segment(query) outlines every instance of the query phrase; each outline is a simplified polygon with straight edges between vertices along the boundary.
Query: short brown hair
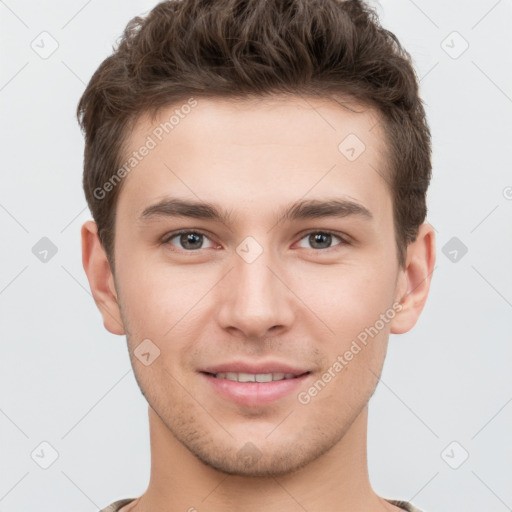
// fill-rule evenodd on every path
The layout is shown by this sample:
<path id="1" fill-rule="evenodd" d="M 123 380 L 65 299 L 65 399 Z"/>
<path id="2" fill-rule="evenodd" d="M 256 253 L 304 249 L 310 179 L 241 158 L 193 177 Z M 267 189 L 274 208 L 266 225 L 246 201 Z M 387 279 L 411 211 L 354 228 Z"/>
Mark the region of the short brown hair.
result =
<path id="1" fill-rule="evenodd" d="M 278 93 L 331 97 L 342 95 L 374 108 L 382 118 L 388 156 L 388 181 L 391 190 L 398 261 L 404 267 L 407 244 L 416 239 L 418 229 L 426 216 L 426 194 L 431 176 L 431 147 L 430 134 L 411 57 L 402 47 L 394 34 L 381 27 L 376 12 L 361 0 L 171 0 L 161 2 L 145 17 L 136 17 L 129 22 L 114 53 L 103 61 L 91 79 L 78 105 L 77 115 L 85 136 L 83 186 L 88 204 L 98 228 L 99 237 L 113 269 L 114 228 L 117 201 L 122 182 L 99 200 L 95 191 L 102 187 L 122 164 L 123 147 L 132 126 L 144 113 L 154 117 L 160 109 L 191 97 L 215 97 L 234 98 L 263 97 Z"/>

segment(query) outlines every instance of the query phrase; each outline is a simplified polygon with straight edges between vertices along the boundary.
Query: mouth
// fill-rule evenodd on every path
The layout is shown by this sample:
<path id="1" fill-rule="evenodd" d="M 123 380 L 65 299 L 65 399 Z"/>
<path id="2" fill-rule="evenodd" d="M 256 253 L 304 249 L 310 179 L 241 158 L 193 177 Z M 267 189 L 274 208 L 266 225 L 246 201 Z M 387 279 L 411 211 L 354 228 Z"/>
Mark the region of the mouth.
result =
<path id="1" fill-rule="evenodd" d="M 213 372 L 203 371 L 198 374 L 203 377 L 209 391 L 222 400 L 241 406 L 254 408 L 269 405 L 283 399 L 297 394 L 301 386 L 307 386 L 309 381 L 312 377 L 312 371 L 297 373 L 274 372 L 264 373 L 232 372 Z"/>
<path id="2" fill-rule="evenodd" d="M 205 372 L 201 372 L 218 379 L 224 379 L 236 382 L 247 383 L 262 383 L 286 380 L 299 378 L 310 373 L 309 371 L 299 374 L 278 372 L 272 373 L 257 373 L 235 372 L 221 372 L 217 373 Z"/>

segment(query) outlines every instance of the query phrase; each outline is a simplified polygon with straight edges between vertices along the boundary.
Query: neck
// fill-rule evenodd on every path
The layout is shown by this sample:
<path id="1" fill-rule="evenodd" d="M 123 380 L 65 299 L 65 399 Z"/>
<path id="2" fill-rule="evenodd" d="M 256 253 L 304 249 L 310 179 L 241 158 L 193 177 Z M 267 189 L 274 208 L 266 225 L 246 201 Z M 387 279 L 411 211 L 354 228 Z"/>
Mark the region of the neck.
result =
<path id="1" fill-rule="evenodd" d="M 375 494 L 370 485 L 368 474 L 366 448 L 368 410 L 366 406 L 340 440 L 327 452 L 306 466 L 290 474 L 277 477 L 251 477 L 226 474 L 204 464 L 182 445 L 171 433 L 155 412 L 149 407 L 151 454 L 151 471 L 150 482 L 146 492 L 127 509 L 131 512 L 166 511 L 209 512 L 243 511 L 290 512 L 300 510 L 311 512 L 331 510 L 335 504 L 337 512 L 343 512 L 399 510 Z"/>

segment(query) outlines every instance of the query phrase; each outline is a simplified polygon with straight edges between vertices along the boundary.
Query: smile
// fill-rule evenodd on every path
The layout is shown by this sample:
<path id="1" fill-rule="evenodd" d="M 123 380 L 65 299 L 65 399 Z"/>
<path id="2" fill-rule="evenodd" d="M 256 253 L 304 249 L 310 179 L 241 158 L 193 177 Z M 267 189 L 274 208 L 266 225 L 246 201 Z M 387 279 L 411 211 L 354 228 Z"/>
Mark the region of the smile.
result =
<path id="1" fill-rule="evenodd" d="M 297 375 L 289 373 L 255 373 L 235 372 L 217 373 L 201 372 L 200 374 L 205 380 L 209 388 L 216 396 L 235 404 L 250 407 L 266 406 L 288 396 L 295 396 L 300 387 L 305 385 L 306 380 L 311 378 L 311 371 Z"/>
<path id="2" fill-rule="evenodd" d="M 221 372 L 216 374 L 208 374 L 220 379 L 226 379 L 232 381 L 247 383 L 248 382 L 259 382 L 259 383 L 292 379 L 299 377 L 301 376 L 290 373 L 260 373 L 256 374 L 241 372 L 238 373 L 234 372 L 227 372 L 223 373 Z"/>

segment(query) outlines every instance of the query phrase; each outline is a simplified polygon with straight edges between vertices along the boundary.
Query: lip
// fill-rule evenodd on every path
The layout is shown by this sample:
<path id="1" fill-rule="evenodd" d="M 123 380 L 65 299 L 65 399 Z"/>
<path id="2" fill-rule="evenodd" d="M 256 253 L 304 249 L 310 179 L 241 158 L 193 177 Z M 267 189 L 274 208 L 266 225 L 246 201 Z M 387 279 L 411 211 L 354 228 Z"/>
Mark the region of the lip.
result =
<path id="1" fill-rule="evenodd" d="M 201 372 L 200 374 L 213 389 L 217 393 L 224 398 L 239 405 L 254 407 L 266 405 L 285 397 L 296 391 L 300 387 L 304 385 L 305 381 L 311 377 L 312 373 L 306 373 L 294 378 L 276 381 L 266 382 L 250 382 L 244 383 L 215 377 L 209 373 Z M 278 371 L 256 371 L 252 370 L 247 373 L 278 373 Z M 220 373 L 220 370 L 210 373 Z M 283 373 L 295 373 L 294 371 Z"/>

